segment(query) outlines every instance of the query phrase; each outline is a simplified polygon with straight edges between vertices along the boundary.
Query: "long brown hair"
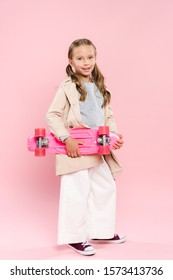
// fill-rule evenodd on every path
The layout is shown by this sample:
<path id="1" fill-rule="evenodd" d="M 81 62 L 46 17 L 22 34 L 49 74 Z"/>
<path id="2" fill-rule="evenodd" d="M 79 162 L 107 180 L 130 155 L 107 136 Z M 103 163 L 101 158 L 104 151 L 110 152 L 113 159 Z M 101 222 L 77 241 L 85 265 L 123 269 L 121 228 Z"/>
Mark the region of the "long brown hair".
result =
<path id="1" fill-rule="evenodd" d="M 110 103 L 110 99 L 111 97 L 110 93 L 106 88 L 105 84 L 104 83 L 104 78 L 102 74 L 97 65 L 96 63 L 95 66 L 92 72 L 92 78 L 94 81 L 99 90 L 103 96 L 104 99 L 103 106 L 104 107 L 108 104 Z M 66 68 L 66 71 L 67 75 L 71 77 L 73 83 L 74 82 L 76 84 L 76 88 L 80 94 L 80 101 L 85 101 L 87 93 L 80 80 L 78 76 L 73 70 L 70 64 L 68 64 Z M 74 41 L 70 46 L 68 52 L 68 58 L 71 59 L 72 59 L 73 55 L 73 50 L 77 47 L 81 46 L 82 45 L 88 45 L 93 46 L 93 47 L 95 51 L 95 56 L 96 54 L 96 48 L 93 43 L 89 40 L 84 38 L 85 39 L 79 39 Z"/>

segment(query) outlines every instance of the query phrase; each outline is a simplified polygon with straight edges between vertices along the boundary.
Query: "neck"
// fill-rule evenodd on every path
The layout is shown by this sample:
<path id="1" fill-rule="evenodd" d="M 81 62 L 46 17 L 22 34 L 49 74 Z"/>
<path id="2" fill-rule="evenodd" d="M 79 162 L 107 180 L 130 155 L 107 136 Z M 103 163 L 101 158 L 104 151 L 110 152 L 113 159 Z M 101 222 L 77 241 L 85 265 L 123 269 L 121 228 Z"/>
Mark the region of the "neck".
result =
<path id="1" fill-rule="evenodd" d="M 93 82 L 93 78 L 89 76 L 80 76 L 79 78 L 81 82 Z"/>

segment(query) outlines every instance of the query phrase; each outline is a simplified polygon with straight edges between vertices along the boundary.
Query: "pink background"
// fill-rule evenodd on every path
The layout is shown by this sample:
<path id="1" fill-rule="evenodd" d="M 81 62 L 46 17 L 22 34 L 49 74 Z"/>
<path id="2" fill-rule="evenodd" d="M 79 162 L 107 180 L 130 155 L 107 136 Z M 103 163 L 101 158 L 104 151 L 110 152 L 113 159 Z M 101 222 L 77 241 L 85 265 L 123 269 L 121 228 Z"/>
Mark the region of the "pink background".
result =
<path id="1" fill-rule="evenodd" d="M 173 108 L 173 2 L 169 0 L 101 0 L 89 0 L 85 2 L 78 0 L 69 1 L 47 0 L 24 1 L 20 0 L 0 0 L 0 93 L 1 97 L 0 104 L 1 135 L 0 164 L 0 259 L 76 259 L 85 258 L 72 252 L 67 246 L 56 246 L 56 235 L 59 187 L 59 179 L 55 177 L 54 155 L 49 155 L 45 158 L 34 158 L 33 154 L 28 152 L 26 146 L 26 138 L 33 133 L 35 127 L 46 127 L 45 115 L 55 93 L 57 86 L 65 76 L 65 69 L 67 62 L 67 48 L 73 40 L 83 37 L 91 39 L 96 45 L 98 52 L 98 63 L 105 77 L 107 85 L 113 94 L 112 103 L 119 129 L 124 136 L 125 145 L 117 154 L 124 168 L 122 175 L 118 177 L 117 224 L 116 231 L 125 233 L 129 241 L 121 245 L 96 245 L 97 253 L 92 259 L 173 259 L 173 253 L 173 133 L 172 128 Z"/>

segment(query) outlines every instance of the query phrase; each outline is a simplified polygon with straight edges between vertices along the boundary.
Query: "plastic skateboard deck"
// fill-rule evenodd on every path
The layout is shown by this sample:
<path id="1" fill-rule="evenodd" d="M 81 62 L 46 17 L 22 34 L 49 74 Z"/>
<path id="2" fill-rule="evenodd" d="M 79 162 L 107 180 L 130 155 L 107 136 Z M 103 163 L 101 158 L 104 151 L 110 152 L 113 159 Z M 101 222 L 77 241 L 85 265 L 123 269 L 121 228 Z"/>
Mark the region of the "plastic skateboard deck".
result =
<path id="1" fill-rule="evenodd" d="M 105 154 L 109 154 L 112 148 L 114 143 L 119 139 L 118 135 L 109 132 L 109 126 L 101 126 L 97 129 L 82 128 L 69 130 L 70 135 L 71 137 L 83 142 L 85 144 L 79 144 L 79 148 L 82 155 L 93 154 L 99 154 L 103 155 Z M 47 151 L 49 153 L 60 154 L 66 154 L 66 148 L 64 143 L 60 141 L 51 133 L 46 134 L 46 130 L 43 128 L 36 128 L 35 131 L 35 135 L 29 137 L 27 142 L 27 146 L 29 151 L 35 152 L 35 156 L 45 156 Z"/>

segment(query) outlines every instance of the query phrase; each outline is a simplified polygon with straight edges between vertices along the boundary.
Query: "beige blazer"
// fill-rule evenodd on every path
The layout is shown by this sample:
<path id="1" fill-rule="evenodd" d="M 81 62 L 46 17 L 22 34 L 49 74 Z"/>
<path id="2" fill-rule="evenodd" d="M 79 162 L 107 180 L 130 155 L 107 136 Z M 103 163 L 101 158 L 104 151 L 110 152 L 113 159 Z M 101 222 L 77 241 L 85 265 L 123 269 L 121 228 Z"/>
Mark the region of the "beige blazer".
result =
<path id="1" fill-rule="evenodd" d="M 78 92 L 76 89 L 76 85 L 70 80 L 72 79 L 68 77 L 61 83 L 52 102 L 46 115 L 47 124 L 50 130 L 58 139 L 62 136 L 69 135 L 68 129 L 77 128 L 87 128 L 88 126 L 82 122 L 82 118 L 80 112 L 80 108 L 78 98 Z M 121 167 L 118 162 L 115 156 L 115 152 L 112 152 L 111 155 L 107 155 L 103 157 L 99 155 L 87 155 L 76 158 L 71 158 L 66 155 L 56 155 L 56 175 L 60 175 L 85 169 L 99 165 L 105 159 L 110 167 L 113 177 L 121 171 Z M 105 111 L 105 125 L 108 125 L 110 127 L 110 131 L 117 131 L 116 123 L 115 122 L 112 111 L 110 106 L 108 106 L 104 109 Z"/>

